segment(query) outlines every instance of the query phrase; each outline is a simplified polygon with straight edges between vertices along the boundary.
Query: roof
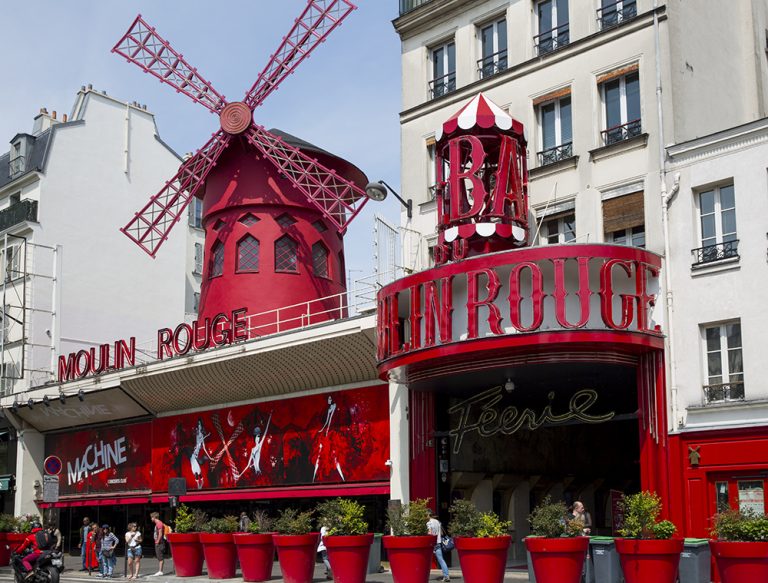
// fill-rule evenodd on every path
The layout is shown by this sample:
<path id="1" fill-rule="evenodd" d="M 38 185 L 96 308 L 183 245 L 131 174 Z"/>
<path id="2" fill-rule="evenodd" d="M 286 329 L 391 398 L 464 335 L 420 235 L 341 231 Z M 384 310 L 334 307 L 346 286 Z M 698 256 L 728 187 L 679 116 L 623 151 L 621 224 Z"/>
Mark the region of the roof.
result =
<path id="1" fill-rule="evenodd" d="M 510 130 L 524 137 L 524 129 L 522 123 L 513 118 L 501 108 L 481 93 L 479 93 L 455 114 L 443 123 L 436 133 L 436 140 L 439 141 L 460 129 L 468 131 L 478 127 L 484 129 L 495 127 L 504 131 Z"/>
<path id="2" fill-rule="evenodd" d="M 49 128 L 37 136 L 31 136 L 28 134 L 16 134 L 19 135 L 25 135 L 32 138 L 32 149 L 31 154 L 26 162 L 25 172 L 11 177 L 9 172 L 10 160 L 10 151 L 0 156 L 0 190 L 8 184 L 33 171 L 42 172 L 44 166 L 50 140 L 52 133 L 52 128 Z"/>

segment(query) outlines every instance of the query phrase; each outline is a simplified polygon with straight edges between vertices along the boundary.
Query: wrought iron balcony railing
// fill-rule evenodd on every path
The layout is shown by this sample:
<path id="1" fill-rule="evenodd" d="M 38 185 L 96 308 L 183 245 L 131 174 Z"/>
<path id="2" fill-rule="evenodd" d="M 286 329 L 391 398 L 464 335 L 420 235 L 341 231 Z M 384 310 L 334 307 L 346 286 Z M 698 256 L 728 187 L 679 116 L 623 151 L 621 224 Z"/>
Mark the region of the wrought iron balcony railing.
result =
<path id="1" fill-rule="evenodd" d="M 430 98 L 434 99 L 455 91 L 456 87 L 455 71 L 448 74 L 430 81 L 429 86 Z"/>
<path id="2" fill-rule="evenodd" d="M 641 135 L 642 129 L 641 120 L 637 119 L 622 125 L 611 127 L 601 132 L 603 139 L 605 145 L 609 145 L 626 140 Z"/>
<path id="3" fill-rule="evenodd" d="M 0 212 L 0 231 L 5 230 L 19 223 L 26 221 L 36 222 L 37 218 L 38 202 L 35 200 L 27 199 L 14 204 Z"/>
<path id="4" fill-rule="evenodd" d="M 399 4 L 400 8 L 399 12 L 401 16 L 419 7 L 432 1 L 433 0 L 400 0 Z"/>
<path id="5" fill-rule="evenodd" d="M 492 76 L 507 69 L 508 67 L 507 50 L 505 49 L 501 51 L 478 60 L 477 63 L 479 78 L 484 79 Z"/>
<path id="6" fill-rule="evenodd" d="M 541 33 L 533 38 L 537 55 L 541 56 L 561 48 L 569 44 L 569 25 L 566 23 L 547 31 Z"/>
<path id="7" fill-rule="evenodd" d="M 597 19 L 600 25 L 601 30 L 617 25 L 637 16 L 637 6 L 635 0 L 620 0 L 611 5 L 602 7 L 597 10 Z"/>
<path id="8" fill-rule="evenodd" d="M 555 163 L 573 157 L 572 141 L 553 147 L 537 153 L 539 167 Z"/>
<path id="9" fill-rule="evenodd" d="M 738 257 L 738 247 L 739 239 L 731 241 L 723 242 L 694 249 L 692 251 L 694 258 L 694 266 L 731 258 Z"/>
<path id="10" fill-rule="evenodd" d="M 19 156 L 9 161 L 9 178 L 13 178 L 15 176 L 24 172 L 26 168 L 25 157 Z"/>
<path id="11" fill-rule="evenodd" d="M 733 381 L 735 382 L 706 385 L 703 386 L 705 397 L 707 403 L 743 400 L 745 395 L 744 390 L 744 381 Z"/>

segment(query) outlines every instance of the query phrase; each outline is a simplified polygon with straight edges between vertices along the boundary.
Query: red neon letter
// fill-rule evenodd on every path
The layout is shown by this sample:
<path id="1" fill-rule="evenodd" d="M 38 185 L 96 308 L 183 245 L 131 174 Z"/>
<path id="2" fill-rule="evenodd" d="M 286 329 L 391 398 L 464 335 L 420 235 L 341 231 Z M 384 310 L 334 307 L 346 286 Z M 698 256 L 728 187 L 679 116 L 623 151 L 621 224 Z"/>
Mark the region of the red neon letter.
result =
<path id="1" fill-rule="evenodd" d="M 566 299 L 569 294 L 566 289 L 565 280 L 565 267 L 566 259 L 553 259 L 554 269 L 554 288 L 555 310 L 557 322 L 563 327 L 571 329 L 576 328 L 580 328 L 586 325 L 590 316 L 590 306 L 589 301 L 592 292 L 589 287 L 589 257 L 577 257 L 578 265 L 578 290 L 576 293 L 579 299 L 581 317 L 578 322 L 574 324 L 569 323 L 567 319 L 566 308 Z"/>
<path id="2" fill-rule="evenodd" d="M 510 274 L 510 293 L 509 297 L 510 313 L 510 319 L 514 328 L 521 332 L 529 332 L 538 329 L 541 325 L 543 321 L 543 301 L 544 297 L 543 286 L 543 276 L 541 270 L 535 263 L 529 262 L 522 262 L 514 267 Z M 532 320 L 531 325 L 527 327 L 523 325 L 521 319 L 520 306 L 523 299 L 521 295 L 521 277 L 522 271 L 527 268 L 531 273 L 531 288 Z"/>
<path id="3" fill-rule="evenodd" d="M 467 301 L 468 319 L 468 339 L 478 338 L 478 314 L 480 306 L 485 306 L 489 309 L 488 318 L 488 323 L 493 334 L 502 335 L 503 331 L 500 324 L 502 317 L 499 308 L 493 303 L 499 294 L 500 284 L 498 276 L 492 269 L 482 269 L 474 271 L 467 272 L 468 284 L 468 297 Z M 478 295 L 479 279 L 481 275 L 485 275 L 487 279 L 485 287 L 486 291 L 486 298 L 483 300 L 478 299 Z"/>
<path id="4" fill-rule="evenodd" d="M 424 347 L 434 346 L 436 341 L 435 334 L 435 319 L 438 319 L 440 342 L 445 343 L 452 341 L 452 285 L 453 275 L 440 279 L 440 292 L 438 296 L 437 281 L 432 281 L 424 283 L 425 309 L 425 336 Z"/>
<path id="5" fill-rule="evenodd" d="M 173 352 L 171 346 L 173 334 L 172 330 L 168 328 L 164 328 L 159 330 L 158 331 L 158 360 L 162 360 L 164 356 L 173 357 Z"/>
<path id="6" fill-rule="evenodd" d="M 620 324 L 616 324 L 613 318 L 613 308 L 612 304 L 614 293 L 612 275 L 612 270 L 614 266 L 620 266 L 624 271 L 628 277 L 632 278 L 632 263 L 628 261 L 617 259 L 610 259 L 603 264 L 600 271 L 601 291 L 600 289 L 601 303 L 601 313 L 603 321 L 609 328 L 616 330 L 624 330 L 628 328 L 633 319 L 633 300 L 634 296 L 630 294 L 620 294 L 622 310 L 622 319 Z"/>
<path id="7" fill-rule="evenodd" d="M 75 354 L 71 352 L 68 356 L 60 355 L 58 362 L 58 378 L 59 382 L 67 381 L 72 379 L 74 375 L 74 364 Z"/>
<path id="8" fill-rule="evenodd" d="M 243 340 L 247 340 L 248 336 L 247 325 L 246 308 L 240 308 L 232 311 L 232 324 L 234 340 L 236 341 Z"/>
<path id="9" fill-rule="evenodd" d="M 483 182 L 476 174 L 483 164 L 486 156 L 481 140 L 474 136 L 461 136 L 449 141 L 450 174 L 449 178 L 450 192 L 450 198 L 449 221 L 452 222 L 478 215 L 481 210 L 487 195 Z M 464 179 L 468 179 L 472 184 L 472 207 L 465 212 L 461 212 L 467 202 Z M 471 160 L 471 167 L 465 172 L 460 171 L 464 165 L 462 153 L 462 142 L 469 146 L 470 150 L 469 156 Z"/>
<path id="10" fill-rule="evenodd" d="M 527 211 L 523 195 L 523 189 L 519 165 L 519 153 L 517 141 L 509 136 L 502 136 L 495 186 L 493 190 L 490 211 L 487 216 L 502 218 L 506 216 L 505 212 L 507 202 L 512 208 L 510 219 L 527 222 Z"/>

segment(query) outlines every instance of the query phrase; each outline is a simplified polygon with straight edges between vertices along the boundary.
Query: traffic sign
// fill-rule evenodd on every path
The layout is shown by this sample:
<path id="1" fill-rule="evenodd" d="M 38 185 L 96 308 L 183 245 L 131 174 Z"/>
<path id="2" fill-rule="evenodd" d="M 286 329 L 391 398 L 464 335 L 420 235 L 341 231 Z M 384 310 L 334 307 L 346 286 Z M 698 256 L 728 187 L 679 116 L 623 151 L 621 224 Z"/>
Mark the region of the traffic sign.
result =
<path id="1" fill-rule="evenodd" d="M 46 458 L 44 462 L 44 469 L 47 475 L 59 475 L 62 470 L 62 461 L 58 456 L 52 455 Z"/>

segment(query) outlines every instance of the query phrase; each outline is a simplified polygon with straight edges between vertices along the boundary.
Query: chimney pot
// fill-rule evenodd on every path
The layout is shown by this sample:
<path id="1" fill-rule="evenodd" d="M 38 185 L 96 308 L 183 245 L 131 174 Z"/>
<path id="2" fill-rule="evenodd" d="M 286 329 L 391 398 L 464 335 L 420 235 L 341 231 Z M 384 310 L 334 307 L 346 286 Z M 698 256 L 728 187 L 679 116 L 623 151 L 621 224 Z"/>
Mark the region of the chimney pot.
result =
<path id="1" fill-rule="evenodd" d="M 87 87 L 87 88 L 89 91 L 93 89 L 93 88 L 92 84 L 89 83 Z"/>
<path id="2" fill-rule="evenodd" d="M 84 85 L 81 86 L 81 91 L 85 92 L 84 91 L 86 90 L 86 86 Z"/>
<path id="3" fill-rule="evenodd" d="M 63 122 L 66 123 L 68 119 L 68 118 L 67 114 L 63 114 Z"/>
<path id="4" fill-rule="evenodd" d="M 54 121 L 57 117 L 57 112 L 54 110 L 51 115 L 52 119 L 54 119 Z"/>

